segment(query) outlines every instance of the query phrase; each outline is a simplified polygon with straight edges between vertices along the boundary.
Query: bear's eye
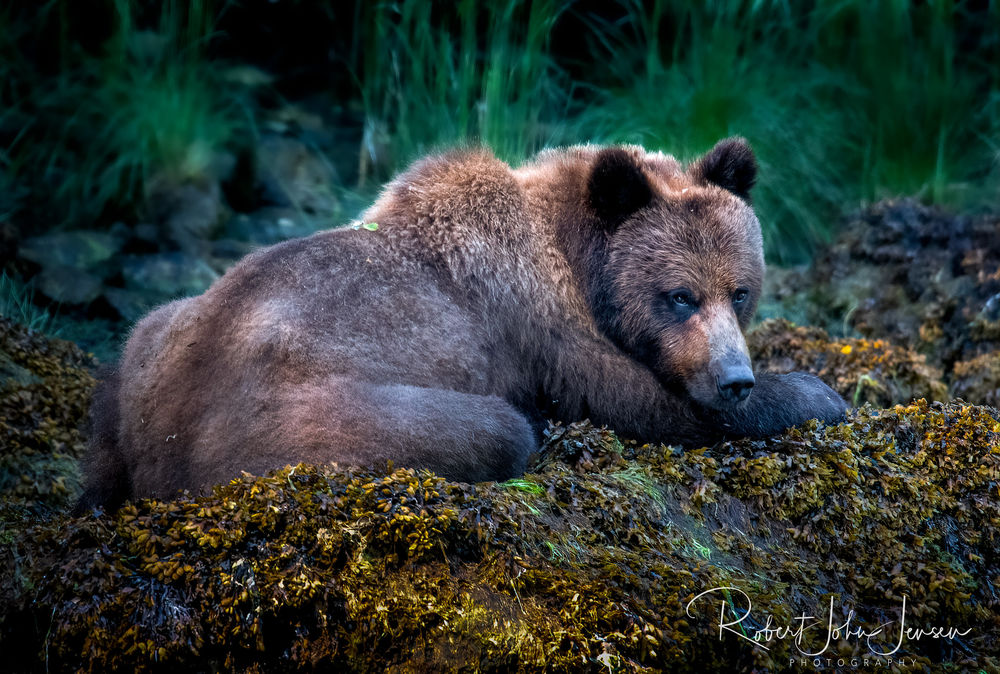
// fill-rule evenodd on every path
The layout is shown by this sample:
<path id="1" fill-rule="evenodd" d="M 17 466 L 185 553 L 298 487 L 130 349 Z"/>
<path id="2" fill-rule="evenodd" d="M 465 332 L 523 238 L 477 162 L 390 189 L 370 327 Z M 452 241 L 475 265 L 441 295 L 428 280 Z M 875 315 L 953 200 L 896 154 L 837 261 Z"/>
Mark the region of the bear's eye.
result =
<path id="1" fill-rule="evenodd" d="M 733 302 L 737 304 L 742 303 L 746 301 L 749 295 L 748 290 L 740 288 L 736 291 L 733 296 Z"/>
<path id="2" fill-rule="evenodd" d="M 667 293 L 668 301 L 672 304 L 679 307 L 694 307 L 695 301 L 691 293 L 685 290 L 678 290 Z"/>

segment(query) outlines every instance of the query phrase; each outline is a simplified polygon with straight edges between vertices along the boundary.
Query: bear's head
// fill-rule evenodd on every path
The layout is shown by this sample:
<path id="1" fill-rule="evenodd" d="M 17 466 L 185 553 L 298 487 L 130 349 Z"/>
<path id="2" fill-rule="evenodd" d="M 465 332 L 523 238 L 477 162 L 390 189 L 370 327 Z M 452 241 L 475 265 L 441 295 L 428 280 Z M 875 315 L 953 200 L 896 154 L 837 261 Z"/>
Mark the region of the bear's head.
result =
<path id="1" fill-rule="evenodd" d="M 619 346 L 651 368 L 665 385 L 682 388 L 698 403 L 718 410 L 733 406 L 750 396 L 755 381 L 743 332 L 753 315 L 760 295 L 764 272 L 762 230 L 749 201 L 749 192 L 756 178 L 756 161 L 745 140 L 734 138 L 719 142 L 712 150 L 683 169 L 674 160 L 658 154 L 646 154 L 637 148 L 604 148 L 596 154 L 586 185 L 589 210 L 601 242 L 595 253 L 590 299 L 597 323 Z"/>

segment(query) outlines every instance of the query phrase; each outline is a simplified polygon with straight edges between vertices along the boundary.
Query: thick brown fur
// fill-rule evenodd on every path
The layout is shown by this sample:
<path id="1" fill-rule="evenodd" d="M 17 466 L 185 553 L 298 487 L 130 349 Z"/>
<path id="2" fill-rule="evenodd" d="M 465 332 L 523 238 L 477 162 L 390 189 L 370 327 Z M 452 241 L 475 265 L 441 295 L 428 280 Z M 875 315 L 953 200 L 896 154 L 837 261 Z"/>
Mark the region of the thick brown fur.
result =
<path id="1" fill-rule="evenodd" d="M 587 417 L 632 438 L 686 444 L 708 443 L 727 435 L 767 435 L 810 418 L 837 419 L 845 403 L 811 375 L 758 375 L 749 398 L 723 401 L 720 368 L 749 363 L 742 332 L 753 314 L 764 272 L 760 227 L 747 199 L 757 169 L 743 140 L 723 141 L 688 170 L 671 157 L 633 147 L 580 147 L 545 152 L 516 170 L 483 151 L 463 151 L 421 160 L 388 186 L 362 219 L 378 228 L 342 228 L 266 248 L 243 259 L 203 295 L 163 305 L 136 325 L 114 374 L 97 395 L 84 506 L 116 505 L 125 497 L 163 496 L 298 462 L 427 467 L 458 481 L 501 479 L 519 475 L 537 444 L 536 426 L 545 415 L 568 422 Z M 678 287 L 690 293 L 683 307 L 675 294 Z"/>

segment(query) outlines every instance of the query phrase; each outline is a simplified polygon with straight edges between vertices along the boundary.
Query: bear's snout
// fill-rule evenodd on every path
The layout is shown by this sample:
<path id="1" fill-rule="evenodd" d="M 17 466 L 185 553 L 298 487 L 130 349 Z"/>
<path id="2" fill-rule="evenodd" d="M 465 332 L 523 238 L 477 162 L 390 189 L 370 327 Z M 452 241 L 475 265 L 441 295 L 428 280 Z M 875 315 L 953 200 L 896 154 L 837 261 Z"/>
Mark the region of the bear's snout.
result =
<path id="1" fill-rule="evenodd" d="M 717 388 L 721 399 L 727 402 L 739 402 L 745 400 L 749 395 L 754 385 L 755 380 L 748 361 L 740 354 L 734 354 L 735 357 L 728 358 L 721 364 L 719 373 L 716 377 Z"/>
<path id="2" fill-rule="evenodd" d="M 702 404 L 719 409 L 731 408 L 747 399 L 756 383 L 748 350 L 737 317 L 731 307 L 717 303 L 705 307 L 704 314 L 699 327 L 707 339 L 707 353 L 699 383 L 688 387 L 694 398 L 699 399 L 698 392 L 700 388 Z"/>

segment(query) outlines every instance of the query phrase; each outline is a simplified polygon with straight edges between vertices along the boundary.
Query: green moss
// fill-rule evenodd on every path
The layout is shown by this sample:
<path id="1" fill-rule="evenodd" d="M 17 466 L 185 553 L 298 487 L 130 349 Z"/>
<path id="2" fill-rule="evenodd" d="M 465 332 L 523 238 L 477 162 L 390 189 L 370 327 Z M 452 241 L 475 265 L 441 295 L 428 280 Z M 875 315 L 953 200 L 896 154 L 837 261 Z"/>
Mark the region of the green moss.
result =
<path id="1" fill-rule="evenodd" d="M 171 670 L 280 671 L 341 668 L 353 671 L 545 670 L 698 671 L 787 667 L 791 643 L 775 641 L 768 653 L 734 637 L 718 638 L 716 599 L 685 613 L 686 604 L 703 590 L 730 585 L 752 596 L 758 628 L 769 613 L 779 622 L 824 610 L 830 596 L 869 624 L 896 620 L 905 593 L 911 624 L 974 628 L 960 641 L 908 641 L 899 654 L 921 662 L 997 668 L 1000 622 L 995 599 L 1000 566 L 995 550 L 1000 528 L 1000 419 L 987 407 L 919 402 L 886 410 L 864 407 L 841 426 L 807 425 L 771 440 L 734 442 L 695 451 L 619 442 L 612 433 L 583 424 L 552 427 L 544 449 L 523 481 L 543 488 L 527 492 L 508 483 L 465 485 L 413 470 L 357 471 L 299 465 L 261 478 L 245 476 L 202 496 L 130 504 L 116 514 L 40 522 L 12 541 L 11 549 L 22 561 L 20 579 L 5 577 L 0 646 L 12 669 Z M 827 652 L 864 654 L 866 646 L 853 639 Z"/>

